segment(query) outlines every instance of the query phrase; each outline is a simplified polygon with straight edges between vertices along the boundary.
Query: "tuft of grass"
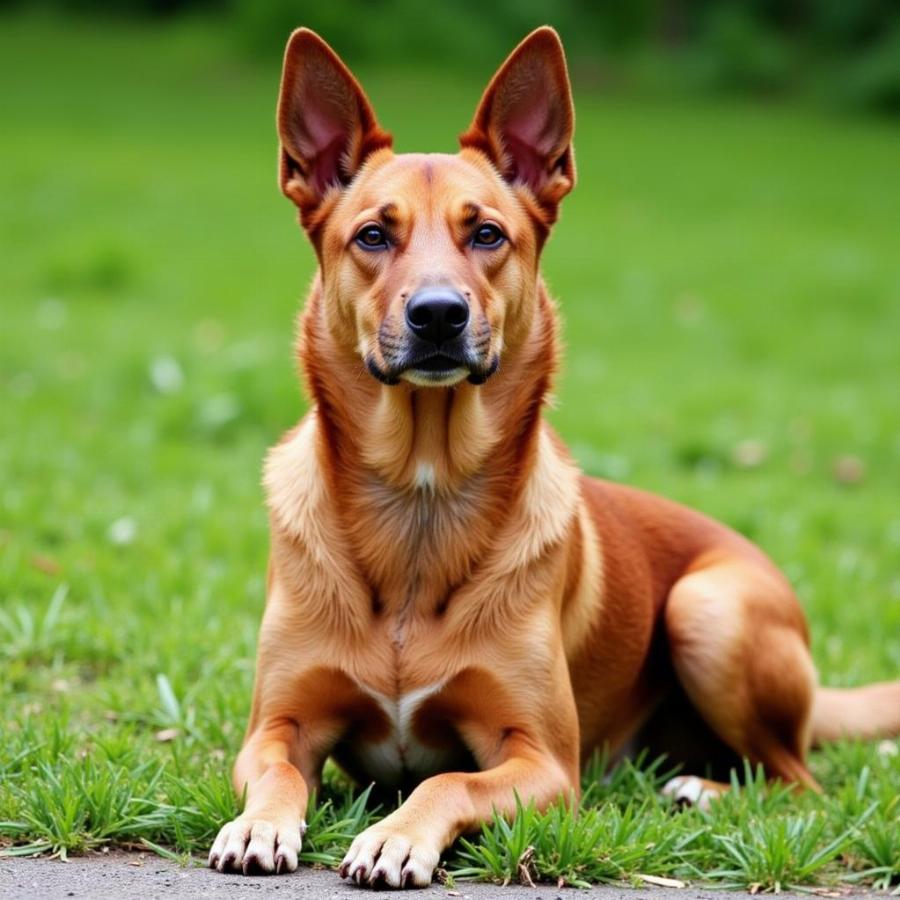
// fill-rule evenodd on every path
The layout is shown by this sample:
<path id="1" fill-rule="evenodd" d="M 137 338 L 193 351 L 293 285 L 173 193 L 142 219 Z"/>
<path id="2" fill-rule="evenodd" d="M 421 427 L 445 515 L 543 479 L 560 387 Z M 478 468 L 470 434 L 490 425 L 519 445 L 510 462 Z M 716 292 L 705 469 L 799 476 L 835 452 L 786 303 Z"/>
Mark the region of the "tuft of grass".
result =
<path id="1" fill-rule="evenodd" d="M 692 847 L 703 829 L 679 831 L 671 827 L 671 822 L 656 798 L 648 798 L 641 802 L 633 802 L 623 807 L 613 804 L 581 808 L 575 812 L 565 805 L 556 805 L 539 814 L 533 804 L 517 803 L 516 816 L 510 821 L 496 814 L 491 822 L 484 825 L 477 841 L 460 840 L 455 862 L 449 866 L 449 873 L 456 879 L 479 878 L 509 883 L 548 880 L 561 885 L 588 887 L 593 883 L 616 881 L 649 872 L 662 876 L 679 869 L 690 856 Z"/>
<path id="2" fill-rule="evenodd" d="M 60 620 L 68 589 L 67 584 L 59 584 L 55 590 L 46 609 L 41 616 L 36 616 L 34 611 L 24 604 L 19 604 L 9 609 L 0 609 L 0 658 L 24 661 L 32 664 L 42 661 L 47 662 L 52 660 L 53 651 L 61 646 L 63 638 L 60 632 Z"/>
<path id="3" fill-rule="evenodd" d="M 871 881 L 877 889 L 886 890 L 894 883 L 900 882 L 900 812 L 898 808 L 900 798 L 895 794 L 891 800 L 873 812 L 863 826 L 856 830 L 853 836 L 850 848 L 859 871 L 847 876 L 847 881 Z"/>
<path id="4" fill-rule="evenodd" d="M 852 840 L 855 829 L 853 825 L 831 838 L 831 825 L 825 816 L 814 812 L 804 816 L 785 816 L 757 818 L 747 824 L 743 831 L 728 835 L 714 835 L 714 839 L 721 847 L 727 866 L 706 872 L 705 876 L 728 887 L 780 892 L 814 882 L 818 874 L 833 862 Z"/>
<path id="5" fill-rule="evenodd" d="M 380 807 L 369 808 L 370 786 L 358 793 L 332 773 L 332 777 L 327 783 L 327 794 L 320 803 L 316 797 L 311 798 L 310 810 L 307 817 L 307 830 L 300 856 L 304 863 L 337 867 L 345 855 L 353 839 L 363 830 L 380 817 Z"/>

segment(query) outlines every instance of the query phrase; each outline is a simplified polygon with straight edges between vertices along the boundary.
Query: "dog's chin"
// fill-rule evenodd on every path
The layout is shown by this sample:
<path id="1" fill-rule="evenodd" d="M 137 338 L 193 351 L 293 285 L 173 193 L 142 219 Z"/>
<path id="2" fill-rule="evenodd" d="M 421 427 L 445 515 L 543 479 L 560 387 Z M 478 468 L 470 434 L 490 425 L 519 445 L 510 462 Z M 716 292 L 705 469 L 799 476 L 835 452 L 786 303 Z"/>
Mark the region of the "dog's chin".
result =
<path id="1" fill-rule="evenodd" d="M 453 368 L 433 370 L 412 367 L 403 371 L 398 377 L 418 387 L 450 387 L 470 377 L 470 371 L 461 365 Z"/>

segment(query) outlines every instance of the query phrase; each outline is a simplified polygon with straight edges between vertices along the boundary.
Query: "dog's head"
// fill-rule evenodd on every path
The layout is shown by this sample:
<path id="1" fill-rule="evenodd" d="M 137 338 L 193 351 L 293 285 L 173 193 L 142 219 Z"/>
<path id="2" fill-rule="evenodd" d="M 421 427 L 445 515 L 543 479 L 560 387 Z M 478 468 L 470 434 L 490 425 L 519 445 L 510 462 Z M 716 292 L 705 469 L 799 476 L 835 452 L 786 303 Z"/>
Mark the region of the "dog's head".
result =
<path id="1" fill-rule="evenodd" d="M 302 28 L 291 35 L 286 51 L 277 119 L 281 144 L 280 181 L 282 190 L 300 208 L 301 220 L 319 256 L 324 323 L 339 346 L 358 355 L 370 374 L 387 385 L 405 381 L 421 387 L 448 387 L 465 379 L 480 385 L 496 371 L 504 353 L 514 352 L 530 335 L 537 302 L 539 255 L 550 226 L 555 221 L 559 202 L 574 187 L 573 108 L 563 49 L 555 31 L 546 27 L 534 31 L 513 52 L 489 83 L 457 154 L 392 154 L 390 135 L 382 130 L 360 85 L 332 49 L 314 33 Z"/>

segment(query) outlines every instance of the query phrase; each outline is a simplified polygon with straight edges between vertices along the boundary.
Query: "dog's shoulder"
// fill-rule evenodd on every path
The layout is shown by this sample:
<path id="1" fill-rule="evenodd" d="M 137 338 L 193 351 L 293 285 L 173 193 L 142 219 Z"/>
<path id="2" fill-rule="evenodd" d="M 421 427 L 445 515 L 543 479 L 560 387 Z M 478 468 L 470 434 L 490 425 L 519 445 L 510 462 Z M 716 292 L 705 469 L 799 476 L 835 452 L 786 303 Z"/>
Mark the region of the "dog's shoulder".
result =
<path id="1" fill-rule="evenodd" d="M 542 423 L 534 450 L 534 459 L 517 504 L 513 505 L 511 518 L 506 530 L 510 543 L 507 561 L 510 570 L 523 566 L 528 560 L 540 557 L 546 549 L 564 540 L 577 516 L 581 496 L 580 472 L 548 424 Z"/>
<path id="2" fill-rule="evenodd" d="M 292 537 L 314 547 L 327 536 L 322 533 L 322 517 L 325 507 L 325 492 L 317 450 L 318 430 L 316 412 L 314 408 L 292 429 L 268 452 L 264 465 L 263 480 L 267 503 L 274 524 Z"/>

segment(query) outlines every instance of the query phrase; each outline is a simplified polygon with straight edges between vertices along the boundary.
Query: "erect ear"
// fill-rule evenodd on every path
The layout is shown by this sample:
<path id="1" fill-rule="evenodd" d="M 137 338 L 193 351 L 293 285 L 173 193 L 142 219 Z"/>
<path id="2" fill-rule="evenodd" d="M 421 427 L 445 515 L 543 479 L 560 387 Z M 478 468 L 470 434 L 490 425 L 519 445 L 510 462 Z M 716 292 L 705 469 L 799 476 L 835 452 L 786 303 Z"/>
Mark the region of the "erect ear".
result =
<path id="1" fill-rule="evenodd" d="M 327 43 L 310 29 L 300 28 L 293 32 L 286 47 L 277 114 L 277 125 L 281 144 L 279 178 L 282 191 L 306 214 L 311 213 L 331 188 L 348 184 L 367 156 L 376 150 L 391 145 L 391 136 L 380 128 L 370 103 L 353 75 Z"/>
<path id="2" fill-rule="evenodd" d="M 477 148 L 487 155 L 507 181 L 527 185 L 553 220 L 559 201 L 574 187 L 575 173 L 572 139 L 574 128 L 574 113 L 564 52 L 558 33 L 547 25 L 533 31 L 515 49 L 496 73 L 485 91 L 470 127 L 460 138 L 461 146 Z"/>

